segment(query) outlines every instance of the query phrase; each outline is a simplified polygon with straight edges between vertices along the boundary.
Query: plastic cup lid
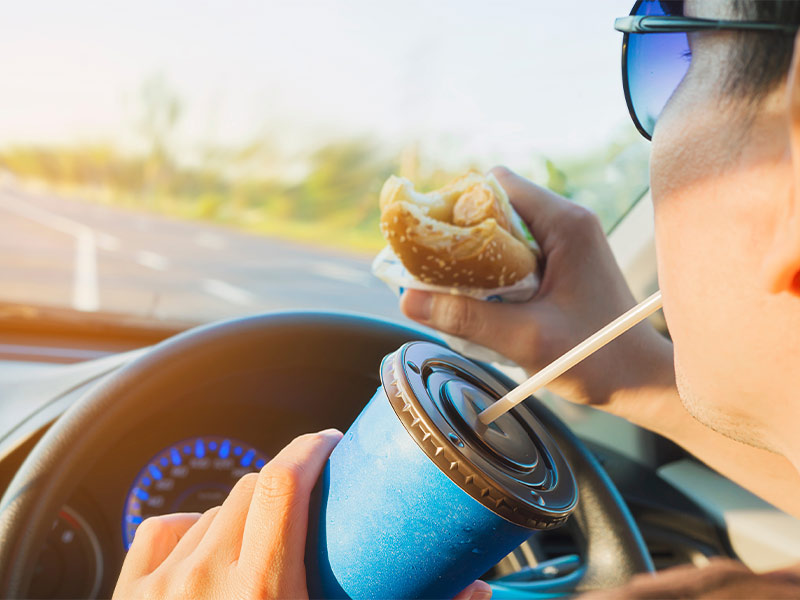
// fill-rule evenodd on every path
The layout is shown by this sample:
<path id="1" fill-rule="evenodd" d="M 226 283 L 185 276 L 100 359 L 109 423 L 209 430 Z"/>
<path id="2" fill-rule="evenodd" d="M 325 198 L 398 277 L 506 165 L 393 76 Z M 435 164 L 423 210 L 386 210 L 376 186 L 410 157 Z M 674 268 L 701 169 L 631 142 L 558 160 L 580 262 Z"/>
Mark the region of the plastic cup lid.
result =
<path id="1" fill-rule="evenodd" d="M 480 411 L 505 394 L 509 389 L 483 368 L 449 349 L 429 342 L 410 342 L 383 360 L 381 376 L 386 394 L 399 419 L 422 450 L 450 479 L 476 500 L 498 515 L 516 524 L 533 529 L 551 528 L 563 524 L 578 503 L 578 489 L 571 469 L 554 441 L 525 402 L 487 426 L 481 424 L 477 417 Z"/>

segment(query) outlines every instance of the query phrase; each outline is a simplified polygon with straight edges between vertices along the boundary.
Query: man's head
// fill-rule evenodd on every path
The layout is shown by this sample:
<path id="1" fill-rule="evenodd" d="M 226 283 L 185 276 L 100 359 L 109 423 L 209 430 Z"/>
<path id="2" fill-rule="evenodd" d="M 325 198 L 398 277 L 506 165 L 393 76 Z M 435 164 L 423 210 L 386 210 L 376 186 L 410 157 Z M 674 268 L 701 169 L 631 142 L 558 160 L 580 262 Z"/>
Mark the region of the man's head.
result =
<path id="1" fill-rule="evenodd" d="M 653 136 L 651 175 L 660 281 L 665 300 L 665 312 L 675 344 L 676 373 L 683 402 L 698 419 L 733 438 L 790 454 L 791 426 L 800 420 L 800 60 L 793 36 L 777 33 L 719 31 L 688 34 L 692 57 L 688 73 L 664 109 Z M 800 4 L 792 1 L 762 2 L 739 0 L 686 0 L 683 14 L 694 17 L 800 23 Z"/>

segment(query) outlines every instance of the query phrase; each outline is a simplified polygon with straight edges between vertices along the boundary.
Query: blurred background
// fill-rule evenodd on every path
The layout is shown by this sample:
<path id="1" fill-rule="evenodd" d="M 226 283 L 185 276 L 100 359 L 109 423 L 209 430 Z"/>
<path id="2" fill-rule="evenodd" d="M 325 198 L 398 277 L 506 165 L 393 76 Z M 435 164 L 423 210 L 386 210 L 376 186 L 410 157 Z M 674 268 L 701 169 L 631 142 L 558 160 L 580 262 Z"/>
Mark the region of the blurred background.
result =
<path id="1" fill-rule="evenodd" d="M 0 211 L 0 302 L 177 321 L 197 322 L 266 310 L 301 308 L 347 310 L 399 318 L 395 297 L 368 271 L 371 259 L 383 245 L 378 226 L 377 193 L 390 173 L 410 177 L 422 189 L 433 189 L 469 168 L 484 170 L 501 163 L 597 212 L 608 231 L 647 189 L 648 146 L 630 123 L 620 81 L 621 35 L 613 30 L 613 18 L 629 13 L 631 0 L 560 0 L 321 1 L 100 1 L 4 3 L 0 21 Z"/>

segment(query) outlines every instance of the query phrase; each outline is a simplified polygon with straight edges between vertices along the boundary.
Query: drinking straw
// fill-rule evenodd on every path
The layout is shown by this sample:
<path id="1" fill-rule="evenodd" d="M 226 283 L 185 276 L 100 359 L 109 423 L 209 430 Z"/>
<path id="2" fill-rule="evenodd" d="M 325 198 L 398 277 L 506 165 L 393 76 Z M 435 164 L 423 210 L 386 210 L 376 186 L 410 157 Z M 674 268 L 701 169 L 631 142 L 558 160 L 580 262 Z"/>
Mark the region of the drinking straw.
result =
<path id="1" fill-rule="evenodd" d="M 662 297 L 660 290 L 616 319 L 545 367 L 501 398 L 483 410 L 478 416 L 481 423 L 488 425 L 519 404 L 527 397 L 545 387 L 562 374 L 661 308 L 662 304 Z"/>

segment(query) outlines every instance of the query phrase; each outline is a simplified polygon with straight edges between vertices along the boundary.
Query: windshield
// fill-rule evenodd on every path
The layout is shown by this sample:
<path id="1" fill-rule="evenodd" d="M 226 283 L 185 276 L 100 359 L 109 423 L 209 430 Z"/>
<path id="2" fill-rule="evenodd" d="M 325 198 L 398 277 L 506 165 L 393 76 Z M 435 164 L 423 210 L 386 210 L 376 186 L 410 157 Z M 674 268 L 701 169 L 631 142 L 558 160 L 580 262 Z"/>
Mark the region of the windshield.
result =
<path id="1" fill-rule="evenodd" d="M 347 310 L 399 319 L 396 298 L 368 267 L 382 246 L 377 199 L 382 182 L 391 174 L 405 175 L 423 189 L 432 189 L 470 168 L 485 170 L 500 163 L 595 210 L 608 230 L 646 189 L 648 148 L 630 123 L 620 82 L 620 35 L 613 30 L 613 18 L 628 13 L 630 1 L 510 1 L 498 3 L 464 1 L 214 2 L 138 2 L 78 1 L 66 3 L 17 2 L 5 6 L 0 24 L 0 50 L 5 57 L 0 80 L 0 301 L 198 322 L 275 309 Z"/>

